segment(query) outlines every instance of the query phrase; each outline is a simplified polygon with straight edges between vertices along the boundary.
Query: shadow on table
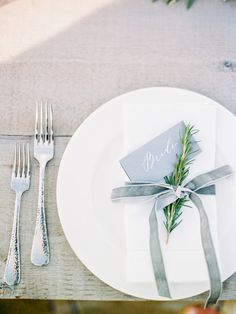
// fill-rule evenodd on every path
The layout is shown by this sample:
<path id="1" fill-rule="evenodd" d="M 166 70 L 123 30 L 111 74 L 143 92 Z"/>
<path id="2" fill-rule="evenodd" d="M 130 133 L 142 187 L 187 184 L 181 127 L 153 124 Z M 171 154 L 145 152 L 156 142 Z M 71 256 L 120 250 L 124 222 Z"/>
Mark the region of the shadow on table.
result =
<path id="1" fill-rule="evenodd" d="M 4 5 L 8 4 L 14 1 L 19 1 L 17 0 L 0 0 L 0 7 Z"/>

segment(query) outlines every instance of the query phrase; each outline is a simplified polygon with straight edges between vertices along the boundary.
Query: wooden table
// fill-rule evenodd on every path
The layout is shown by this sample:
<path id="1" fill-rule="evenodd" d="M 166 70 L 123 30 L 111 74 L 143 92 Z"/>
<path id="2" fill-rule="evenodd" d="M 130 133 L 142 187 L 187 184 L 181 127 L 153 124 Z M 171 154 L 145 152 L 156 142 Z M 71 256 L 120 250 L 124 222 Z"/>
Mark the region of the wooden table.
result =
<path id="1" fill-rule="evenodd" d="M 168 7 L 161 1 L 154 3 L 148 0 L 82 0 L 60 1 L 21 0 L 21 1 L 1 1 L 0 14 L 0 102 L 1 113 L 0 134 L 0 167 L 1 171 L 0 184 L 0 270 L 3 275 L 8 248 L 13 216 L 14 194 L 10 189 L 10 177 L 14 143 L 28 141 L 32 144 L 34 124 L 35 100 L 46 100 L 54 103 L 56 143 L 56 156 L 47 169 L 46 186 L 47 215 L 51 249 L 51 262 L 47 267 L 37 268 L 30 263 L 30 254 L 36 213 L 37 197 L 38 165 L 33 161 L 31 190 L 23 197 L 21 223 L 22 282 L 14 291 L 0 290 L 1 298 L 77 299 L 84 300 L 134 300 L 106 285 L 89 272 L 76 257 L 66 240 L 59 221 L 56 204 L 56 182 L 59 164 L 64 150 L 71 136 L 83 120 L 100 105 L 115 96 L 134 89 L 152 86 L 174 86 L 193 90 L 213 98 L 236 114 L 236 5 L 232 2 L 224 3 L 220 0 L 199 0 L 190 11 L 185 10 L 184 2 Z M 236 276 L 232 276 L 224 285 L 222 299 L 236 299 Z"/>

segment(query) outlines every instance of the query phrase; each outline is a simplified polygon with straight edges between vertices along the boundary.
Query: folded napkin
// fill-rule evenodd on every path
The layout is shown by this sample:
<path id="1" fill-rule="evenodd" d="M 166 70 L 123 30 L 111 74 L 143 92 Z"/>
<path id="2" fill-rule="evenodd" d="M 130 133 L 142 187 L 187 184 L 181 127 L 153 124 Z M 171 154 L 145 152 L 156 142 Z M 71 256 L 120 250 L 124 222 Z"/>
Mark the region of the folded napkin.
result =
<path id="1" fill-rule="evenodd" d="M 200 132 L 193 136 L 198 140 L 201 151 L 192 165 L 188 179 L 189 180 L 195 176 L 213 169 L 215 165 L 216 123 L 216 111 L 215 107 L 209 104 L 181 104 L 166 104 L 160 107 L 155 104 L 123 104 L 124 135 L 125 149 L 124 156 L 176 124 L 181 121 L 194 125 Z M 195 281 L 199 282 L 208 280 L 208 275 L 201 244 L 199 214 L 193 204 L 190 201 L 191 208 L 183 207 L 182 222 L 170 235 L 169 243 L 166 245 L 166 231 L 163 223 L 164 219 L 163 211 L 158 213 L 159 229 L 164 261 L 166 268 L 167 277 L 170 282 L 191 282 Z M 125 208 L 124 213 L 126 233 L 126 278 L 128 282 L 154 282 L 154 279 L 149 249 L 149 223 L 148 218 L 153 205 L 153 200 L 149 200 L 145 199 L 137 201 L 132 199 L 125 203 Z M 215 196 L 209 195 L 205 195 L 201 197 L 208 216 L 213 240 L 218 256 L 217 233 L 217 213 Z"/>

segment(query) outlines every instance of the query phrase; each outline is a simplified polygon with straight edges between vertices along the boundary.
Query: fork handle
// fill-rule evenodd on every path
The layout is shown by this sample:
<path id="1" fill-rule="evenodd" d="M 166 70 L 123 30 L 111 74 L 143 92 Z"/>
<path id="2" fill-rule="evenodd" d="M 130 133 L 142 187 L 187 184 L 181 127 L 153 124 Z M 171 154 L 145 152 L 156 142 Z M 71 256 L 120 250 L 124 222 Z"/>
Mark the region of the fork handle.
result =
<path id="1" fill-rule="evenodd" d="M 47 265 L 49 262 L 49 244 L 47 230 L 46 219 L 45 215 L 44 194 L 44 180 L 46 164 L 40 164 L 39 185 L 39 190 L 38 203 L 36 221 L 35 231 L 33 241 L 31 253 L 31 261 L 34 265 L 39 266 Z"/>
<path id="2" fill-rule="evenodd" d="M 4 273 L 4 281 L 7 285 L 12 286 L 16 285 L 20 283 L 20 258 L 19 237 L 19 224 L 20 206 L 22 193 L 20 192 L 16 192 L 15 207 L 13 220 L 13 224 L 11 238 L 6 265 Z"/>

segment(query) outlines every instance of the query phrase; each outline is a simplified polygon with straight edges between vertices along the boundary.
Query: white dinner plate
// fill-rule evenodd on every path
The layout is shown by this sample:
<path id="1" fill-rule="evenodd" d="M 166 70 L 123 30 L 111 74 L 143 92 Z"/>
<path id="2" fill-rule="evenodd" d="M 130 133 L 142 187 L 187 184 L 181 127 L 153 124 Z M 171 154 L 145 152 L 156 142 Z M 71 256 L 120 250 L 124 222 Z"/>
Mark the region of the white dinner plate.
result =
<path id="1" fill-rule="evenodd" d="M 157 294 L 155 283 L 131 283 L 126 281 L 126 253 L 125 246 L 126 242 L 124 220 L 124 202 L 115 203 L 110 201 L 111 189 L 124 183 L 124 177 L 118 161 L 122 156 L 123 144 L 122 106 L 126 103 L 144 104 L 149 103 L 156 103 L 158 115 L 162 114 L 160 109 L 167 104 L 173 104 L 174 110 L 178 110 L 176 103 L 210 103 L 216 106 L 217 116 L 216 166 L 229 163 L 235 172 L 236 170 L 236 119 L 229 111 L 214 101 L 202 95 L 187 90 L 165 87 L 153 87 L 134 91 L 115 98 L 100 107 L 83 122 L 72 137 L 64 153 L 60 166 L 57 185 L 57 201 L 60 220 L 67 239 L 75 253 L 90 271 L 107 284 L 118 290 L 130 295 L 147 299 L 159 300 L 164 299 Z M 222 279 L 226 279 L 236 271 L 236 253 L 235 248 L 236 230 L 235 226 L 236 218 L 236 175 L 229 180 L 221 182 L 216 187 L 222 192 L 217 194 L 217 208 L 219 249 Z M 186 298 L 200 293 L 209 289 L 208 277 L 205 281 L 181 282 L 170 282 L 173 299 Z M 228 198 L 223 194 L 227 191 Z"/>

